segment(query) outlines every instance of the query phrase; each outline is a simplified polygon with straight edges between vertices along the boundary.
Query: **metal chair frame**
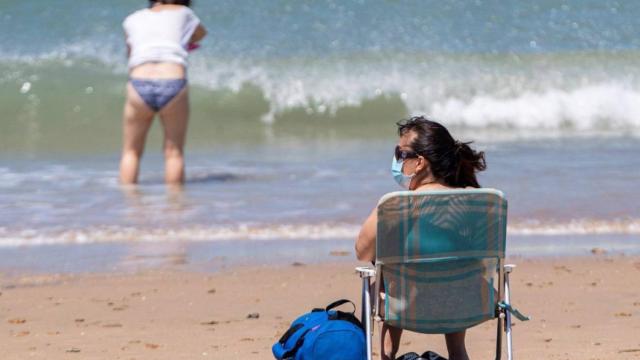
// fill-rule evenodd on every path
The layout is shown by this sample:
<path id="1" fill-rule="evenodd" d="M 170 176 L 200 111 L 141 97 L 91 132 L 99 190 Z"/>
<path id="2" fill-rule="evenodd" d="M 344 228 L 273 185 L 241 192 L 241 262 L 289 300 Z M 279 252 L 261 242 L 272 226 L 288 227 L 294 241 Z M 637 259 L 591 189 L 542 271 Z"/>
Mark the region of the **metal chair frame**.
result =
<path id="1" fill-rule="evenodd" d="M 356 272 L 362 279 L 362 304 L 361 309 L 362 313 L 361 318 L 365 326 L 366 338 L 366 348 L 367 360 L 372 360 L 372 341 L 373 331 L 372 320 L 379 322 L 385 322 L 378 312 L 380 301 L 380 282 L 382 274 L 381 266 L 377 264 L 376 268 L 368 267 L 357 267 Z M 510 264 L 503 265 L 505 259 L 500 259 L 499 264 L 498 301 L 495 305 L 497 322 L 496 349 L 496 360 L 500 360 L 502 353 L 502 340 L 503 326 L 506 337 L 507 355 L 507 360 L 513 360 L 512 327 L 511 313 L 497 305 L 501 300 L 505 305 L 510 305 L 510 296 L 509 275 L 517 265 Z M 373 307 L 371 304 L 371 279 L 375 277 L 375 284 L 374 291 L 375 301 Z"/>
<path id="2" fill-rule="evenodd" d="M 507 360 L 513 360 L 512 328 L 510 296 L 509 276 L 515 267 L 515 265 L 505 265 L 504 260 L 504 251 L 497 256 L 497 295 L 494 306 L 495 308 L 494 316 L 497 320 L 496 347 L 496 360 L 500 360 L 502 353 L 502 339 L 504 331 L 506 339 Z M 372 360 L 372 337 L 373 333 L 372 320 L 379 322 L 385 320 L 379 315 L 380 303 L 380 286 L 384 264 L 376 258 L 375 267 L 357 267 L 356 271 L 362 279 L 362 320 L 365 326 L 366 336 L 367 356 L 367 360 Z M 371 284 L 372 278 L 375 278 L 375 287 L 373 291 L 373 307 L 372 304 Z M 395 194 L 391 193 L 384 196 L 380 201 L 381 202 Z M 502 197 L 502 193 L 495 190 L 487 190 L 498 194 Z M 417 260 L 402 262 L 408 264 Z M 448 260 L 445 258 L 440 258 L 440 260 Z"/>

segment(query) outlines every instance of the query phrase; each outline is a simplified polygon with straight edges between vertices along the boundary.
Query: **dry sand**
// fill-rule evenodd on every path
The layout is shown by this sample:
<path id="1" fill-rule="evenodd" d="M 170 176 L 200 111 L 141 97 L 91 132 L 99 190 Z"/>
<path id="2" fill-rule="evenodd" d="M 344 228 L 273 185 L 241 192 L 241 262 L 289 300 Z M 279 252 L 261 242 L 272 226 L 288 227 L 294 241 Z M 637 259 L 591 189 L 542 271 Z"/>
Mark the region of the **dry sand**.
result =
<path id="1" fill-rule="evenodd" d="M 238 268 L 210 274 L 167 269 L 134 274 L 97 274 L 70 276 L 37 275 L 0 278 L 0 359 L 23 359 L 271 359 L 270 347 L 296 316 L 314 307 L 322 306 L 338 298 L 359 299 L 360 281 L 353 271 L 354 265 L 341 263 L 317 265 L 295 264 L 277 267 Z M 608 257 L 600 255 L 588 258 L 568 259 L 511 259 L 519 265 L 513 275 L 513 301 L 518 308 L 534 319 L 525 323 L 516 322 L 514 329 L 514 346 L 517 359 L 640 359 L 640 257 Z M 494 355 L 495 321 L 468 330 L 468 348 L 472 359 L 491 359 Z M 443 337 L 406 333 L 402 341 L 402 352 L 433 350 L 446 355 Z"/>

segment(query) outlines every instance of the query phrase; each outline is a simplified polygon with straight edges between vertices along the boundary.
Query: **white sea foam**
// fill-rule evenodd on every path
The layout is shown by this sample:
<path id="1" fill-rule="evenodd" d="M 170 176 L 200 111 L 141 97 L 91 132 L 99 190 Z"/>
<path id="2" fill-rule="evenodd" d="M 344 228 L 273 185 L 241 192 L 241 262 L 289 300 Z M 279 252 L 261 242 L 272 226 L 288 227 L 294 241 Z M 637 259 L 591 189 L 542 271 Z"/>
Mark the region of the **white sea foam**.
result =
<path id="1" fill-rule="evenodd" d="M 540 92 L 528 91 L 515 97 L 502 98 L 492 95 L 480 95 L 467 100 L 454 97 L 432 104 L 430 113 L 437 117 L 452 122 L 478 128 L 490 126 L 513 128 L 554 129 L 571 128 L 577 130 L 611 130 L 636 129 L 640 128 L 640 91 L 628 86 L 612 83 L 604 83 L 570 90 L 550 89 Z"/>
<path id="2" fill-rule="evenodd" d="M 13 230 L 0 227 L 0 247 L 28 246 L 62 244 L 82 244 L 120 242 L 153 242 L 184 241 L 193 242 L 234 240 L 238 241 L 249 240 L 269 241 L 274 240 L 310 240 L 355 239 L 360 229 L 359 224 L 333 223 L 321 223 L 319 224 L 295 224 L 263 225 L 247 224 L 223 226 L 196 226 L 185 228 L 141 228 L 117 226 L 104 226 L 82 229 L 72 229 L 60 231 L 49 231 L 38 229 Z M 561 223 L 515 223 L 509 226 L 507 231 L 509 235 L 526 236 L 571 236 L 594 235 L 640 235 L 640 219 L 620 220 L 588 220 L 584 219 Z"/>
<path id="3" fill-rule="evenodd" d="M 640 235 L 640 219 L 610 220 L 584 219 L 578 219 L 565 222 L 552 222 L 548 223 L 540 222 L 528 222 L 511 224 L 508 228 L 508 234 L 513 235 L 554 236 L 565 235 L 612 235 L 616 234 L 631 235 Z M 638 244 L 640 247 L 640 238 Z"/>
<path id="4" fill-rule="evenodd" d="M 358 225 L 338 224 L 327 224 L 303 224 L 269 225 L 258 226 L 250 225 L 179 228 L 175 229 L 145 229 L 129 227 L 102 227 L 87 229 L 68 230 L 48 233 L 31 229 L 14 232 L 10 231 L 5 228 L 0 228 L 0 246 L 8 247 L 30 245 L 73 244 L 120 242 L 203 241 L 238 240 L 289 240 L 301 239 L 314 240 L 352 238 L 358 231 Z"/>

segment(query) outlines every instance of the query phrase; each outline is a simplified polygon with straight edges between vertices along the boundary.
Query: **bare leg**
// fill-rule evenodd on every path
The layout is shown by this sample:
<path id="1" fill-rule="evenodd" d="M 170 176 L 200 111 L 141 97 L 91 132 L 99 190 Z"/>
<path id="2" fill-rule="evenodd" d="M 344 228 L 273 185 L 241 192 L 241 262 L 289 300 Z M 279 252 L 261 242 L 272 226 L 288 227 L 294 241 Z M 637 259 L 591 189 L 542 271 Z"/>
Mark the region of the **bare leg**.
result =
<path id="1" fill-rule="evenodd" d="M 177 96 L 169 102 L 160 112 L 160 116 L 164 130 L 164 139 L 163 148 L 165 159 L 165 182 L 168 184 L 182 184 L 184 181 L 184 158 L 183 153 L 188 122 L 189 112 L 188 90 L 186 85 Z"/>
<path id="2" fill-rule="evenodd" d="M 140 161 L 144 148 L 147 133 L 153 121 L 154 113 L 143 101 L 132 86 L 128 82 L 126 99 L 123 116 L 123 144 L 122 155 L 120 165 L 120 182 L 123 184 L 132 184 L 137 182 Z"/>
<path id="3" fill-rule="evenodd" d="M 381 333 L 381 360 L 394 360 L 399 349 L 400 340 L 402 332 L 402 329 L 387 325 L 383 323 Z"/>
<path id="4" fill-rule="evenodd" d="M 463 330 L 455 333 L 445 334 L 445 339 L 448 351 L 448 355 L 450 360 L 469 360 L 465 345 L 465 339 L 466 331 Z"/>

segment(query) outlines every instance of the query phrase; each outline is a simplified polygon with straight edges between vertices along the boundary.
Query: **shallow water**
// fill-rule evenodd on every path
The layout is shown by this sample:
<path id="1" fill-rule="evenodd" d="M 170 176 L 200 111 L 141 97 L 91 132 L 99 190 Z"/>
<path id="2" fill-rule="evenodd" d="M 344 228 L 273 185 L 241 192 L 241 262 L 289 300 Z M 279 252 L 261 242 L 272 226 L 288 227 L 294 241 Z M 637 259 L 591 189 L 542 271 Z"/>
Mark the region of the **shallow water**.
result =
<path id="1" fill-rule="evenodd" d="M 356 236 L 359 225 L 383 194 L 398 189 L 389 172 L 390 155 L 395 143 L 392 137 L 386 141 L 329 141 L 214 147 L 208 151 L 190 152 L 186 187 L 182 190 L 167 188 L 162 184 L 162 161 L 156 153 L 145 159 L 140 186 L 120 187 L 117 183 L 117 157 L 70 157 L 30 160 L 4 160 L 0 172 L 0 246 L 37 244 L 121 241 L 144 241 L 252 239 L 336 239 Z M 484 186 L 502 189 L 509 200 L 509 233 L 515 235 L 581 235 L 640 234 L 640 194 L 632 190 L 640 174 L 640 144 L 634 139 L 617 138 L 603 139 L 592 138 L 476 144 L 487 153 L 488 170 L 479 177 Z"/>

